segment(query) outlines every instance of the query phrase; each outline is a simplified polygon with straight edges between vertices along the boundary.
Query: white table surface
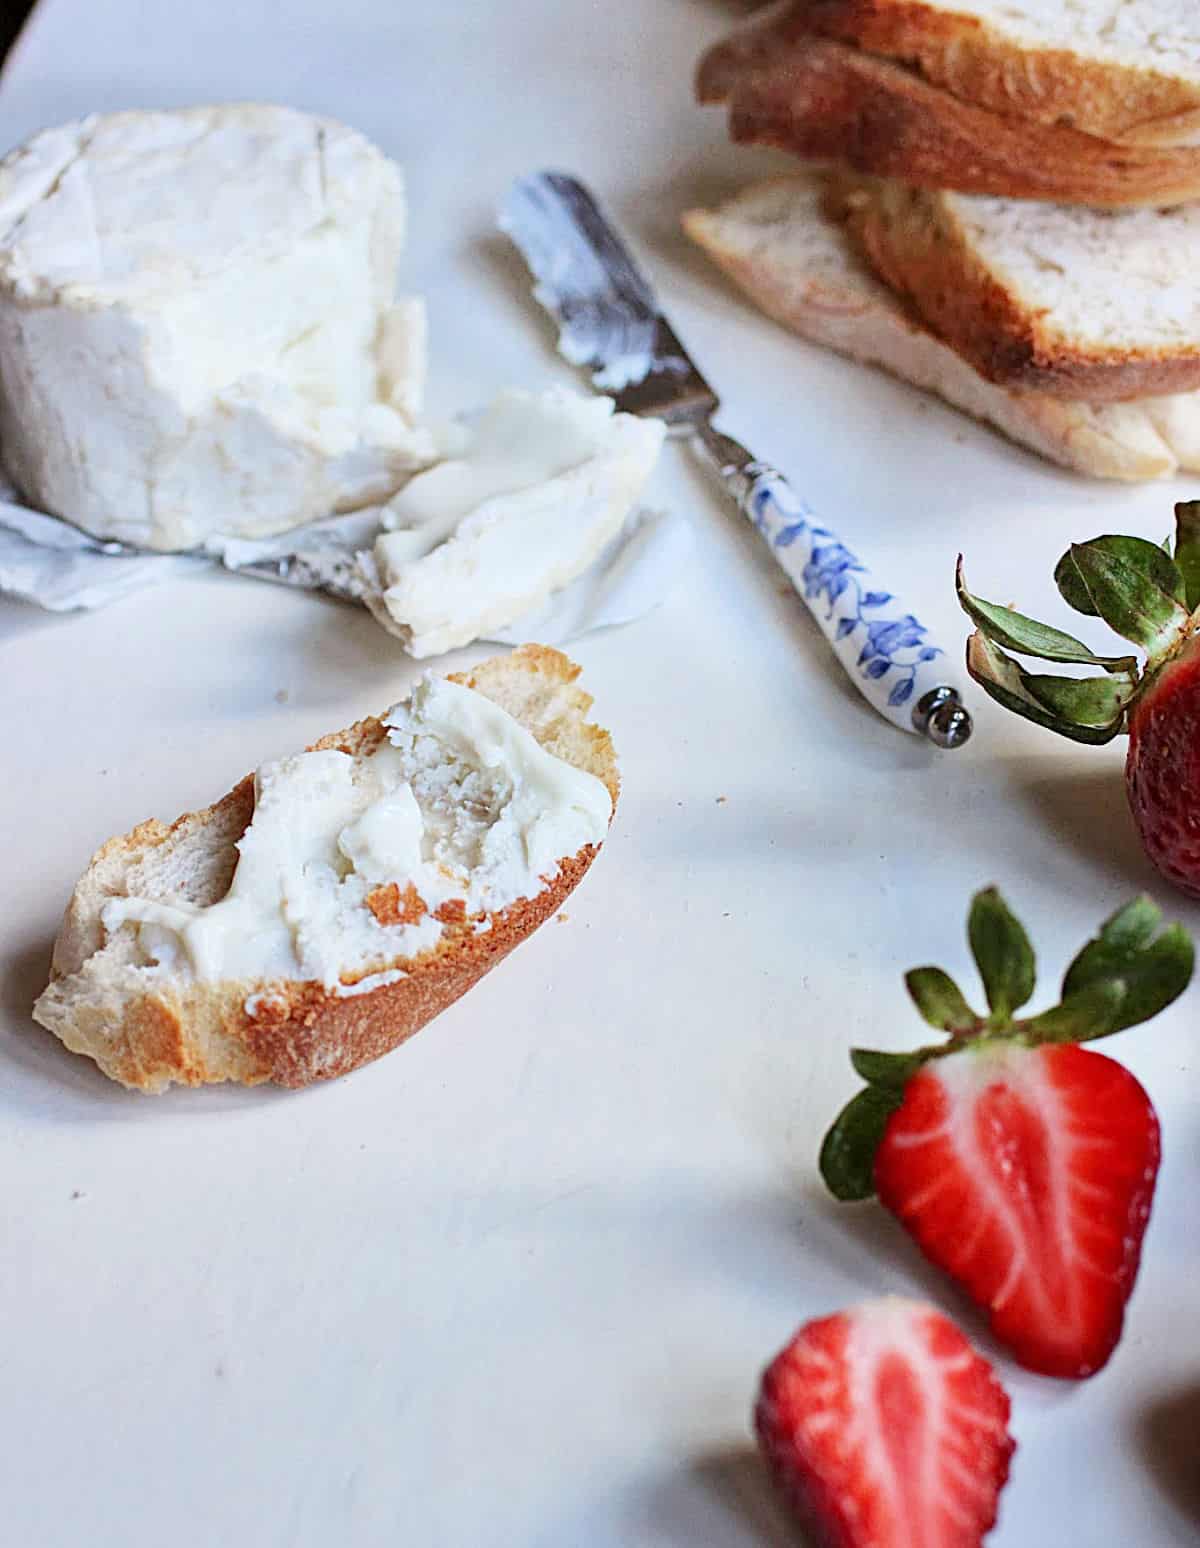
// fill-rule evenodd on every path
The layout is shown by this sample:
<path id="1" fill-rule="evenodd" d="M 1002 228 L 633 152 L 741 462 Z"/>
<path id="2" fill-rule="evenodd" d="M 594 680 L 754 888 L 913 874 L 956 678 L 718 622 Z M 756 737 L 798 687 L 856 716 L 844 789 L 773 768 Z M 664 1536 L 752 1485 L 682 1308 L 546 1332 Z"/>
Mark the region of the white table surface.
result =
<path id="1" fill-rule="evenodd" d="M 405 1049 L 347 1079 L 299 1094 L 213 1090 L 146 1099 L 115 1088 L 29 1020 L 66 892 L 96 843 L 142 819 L 200 805 L 250 767 L 399 697 L 415 671 L 365 615 L 231 577 L 198 577 L 95 614 L 56 618 L 0 601 L 3 829 L 0 934 L 0 1540 L 14 1548 L 384 1548 L 595 1548 L 629 1544 L 761 1548 L 795 1542 L 750 1448 L 749 1413 L 759 1370 L 801 1320 L 885 1291 L 928 1296 L 952 1311 L 997 1362 L 1014 1399 L 1019 1448 L 996 1548 L 1193 1545 L 1200 1530 L 1200 1364 L 1196 995 L 1110 1046 L 1149 1087 L 1163 1120 L 1165 1160 L 1127 1335 L 1107 1371 L 1078 1387 L 1022 1375 L 877 1206 L 835 1207 L 814 1165 L 822 1131 L 853 1087 L 850 1045 L 907 1046 L 921 1031 L 899 983 L 904 967 L 933 959 L 969 977 L 962 920 L 974 888 L 998 882 L 1036 934 L 1051 995 L 1064 963 L 1104 914 L 1144 887 L 1196 929 L 1200 908 L 1170 894 L 1144 863 L 1123 804 L 1119 747 L 1077 751 L 980 703 L 973 745 L 942 756 L 874 719 L 835 668 L 808 617 L 682 450 L 669 447 L 656 491 L 695 522 L 698 556 L 657 615 L 574 647 L 622 757 L 626 788 L 609 844 L 567 911 Z M 960 545 L 981 592 L 1054 611 L 1051 565 L 1068 541 L 1115 528 L 1160 538 L 1185 485 L 1130 491 L 1061 476 L 896 384 L 795 342 L 743 306 L 676 234 L 679 211 L 783 161 L 726 146 L 721 116 L 689 102 L 690 64 L 729 12 L 704 0 L 513 0 L 497 5 L 240 0 L 237 6 L 43 0 L 0 85 L 0 141 L 96 109 L 258 97 L 334 114 L 365 130 L 408 169 L 413 231 L 402 283 L 429 296 L 434 406 L 450 411 L 508 382 L 570 381 L 490 216 L 510 177 L 547 162 L 579 172 L 606 198 L 651 263 L 686 339 L 727 398 L 726 426 L 783 467 L 957 650 L 965 633 L 950 584 Z"/>

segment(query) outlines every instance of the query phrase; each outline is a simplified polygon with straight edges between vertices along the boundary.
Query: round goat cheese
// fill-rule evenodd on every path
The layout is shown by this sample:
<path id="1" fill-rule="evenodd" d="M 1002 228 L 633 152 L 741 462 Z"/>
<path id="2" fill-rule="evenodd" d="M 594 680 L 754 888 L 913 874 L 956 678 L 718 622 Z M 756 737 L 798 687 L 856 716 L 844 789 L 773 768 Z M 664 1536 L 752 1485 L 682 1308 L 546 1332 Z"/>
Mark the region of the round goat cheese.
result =
<path id="1" fill-rule="evenodd" d="M 190 548 L 211 533 L 264 535 L 385 498 L 435 454 L 430 435 L 415 423 L 424 370 L 424 315 L 419 301 L 394 298 L 395 270 L 405 235 L 401 171 L 363 136 L 335 122 L 271 105 L 227 105 L 166 112 L 126 112 L 92 117 L 42 133 L 0 162 L 0 455 L 28 501 L 99 535 L 158 549 Z"/>

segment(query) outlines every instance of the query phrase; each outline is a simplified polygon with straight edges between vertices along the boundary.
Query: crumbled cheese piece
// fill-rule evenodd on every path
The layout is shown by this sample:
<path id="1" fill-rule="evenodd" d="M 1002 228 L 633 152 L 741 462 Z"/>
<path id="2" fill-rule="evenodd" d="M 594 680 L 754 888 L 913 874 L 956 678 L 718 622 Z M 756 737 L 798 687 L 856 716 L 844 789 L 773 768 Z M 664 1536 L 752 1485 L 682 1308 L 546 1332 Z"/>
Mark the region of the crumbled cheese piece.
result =
<path id="1" fill-rule="evenodd" d="M 583 573 L 619 531 L 654 467 L 666 431 L 662 422 L 616 413 L 611 399 L 553 390 L 538 394 L 511 389 L 499 394 L 456 455 L 415 477 L 389 504 L 367 569 L 373 613 L 419 658 L 440 653 L 506 627 Z"/>

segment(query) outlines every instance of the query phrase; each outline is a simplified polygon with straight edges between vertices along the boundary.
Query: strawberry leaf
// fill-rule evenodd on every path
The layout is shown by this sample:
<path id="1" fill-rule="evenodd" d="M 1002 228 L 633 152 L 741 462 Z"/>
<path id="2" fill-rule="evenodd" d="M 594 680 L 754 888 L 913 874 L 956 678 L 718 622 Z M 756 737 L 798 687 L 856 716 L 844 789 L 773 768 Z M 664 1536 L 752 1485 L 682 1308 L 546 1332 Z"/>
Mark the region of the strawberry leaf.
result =
<path id="1" fill-rule="evenodd" d="M 1174 559 L 1184 579 L 1186 607 L 1193 612 L 1200 604 L 1200 501 L 1178 502 L 1175 507 L 1176 523 L 1176 534 L 1174 550 Z"/>
<path id="2" fill-rule="evenodd" d="M 1076 558 L 1077 550 L 1105 554 L 1119 560 L 1144 576 L 1161 592 L 1181 603 L 1185 602 L 1186 592 L 1183 574 L 1171 555 L 1160 547 L 1141 538 L 1117 535 L 1106 535 L 1072 547 L 1060 560 L 1053 574 L 1063 599 L 1078 612 L 1092 616 L 1104 616 L 1092 596 L 1085 573 L 1080 568 Z"/>
<path id="3" fill-rule="evenodd" d="M 862 1049 L 852 1049 L 850 1057 L 853 1068 L 867 1083 L 891 1090 L 902 1091 L 908 1080 L 922 1067 L 928 1056 L 926 1050 L 919 1050 L 912 1053 L 901 1054 Z"/>
<path id="4" fill-rule="evenodd" d="M 994 887 L 975 894 L 968 918 L 968 941 L 982 980 L 991 1012 L 990 1022 L 995 1028 L 1010 1023 L 1014 1012 L 1027 1002 L 1033 993 L 1036 975 L 1034 952 L 1025 931 Z"/>
<path id="5" fill-rule="evenodd" d="M 1141 894 L 1116 912 L 1103 923 L 1098 934 L 1098 939 L 1111 947 L 1118 947 L 1131 952 L 1139 951 L 1151 943 L 1162 920 L 1162 911 L 1147 894 Z M 1088 942 L 1089 947 L 1096 943 Z"/>
<path id="6" fill-rule="evenodd" d="M 1098 725 L 1078 722 L 1048 707 L 1032 690 L 1033 684 L 1051 681 L 1062 685 L 1067 679 L 1050 679 L 1027 673 L 980 630 L 968 639 L 966 663 L 969 674 L 996 702 L 1036 724 L 1078 742 L 1097 745 L 1110 741 L 1123 730 L 1124 711 L 1123 704 L 1115 720 Z M 1098 707 L 1097 699 L 1088 706 L 1085 689 L 1078 697 L 1085 713 L 1096 714 Z M 1057 694 L 1059 702 L 1065 706 L 1070 700 L 1070 693 L 1052 688 L 1045 691 L 1051 699 Z M 1124 675 L 1117 679 L 1123 693 L 1130 678 Z M 1101 684 L 1104 679 L 1081 679 L 1086 684 Z"/>
<path id="7" fill-rule="evenodd" d="M 1103 924 L 1097 937 L 1087 943 L 1069 966 L 1063 982 L 1063 1005 L 1098 983 L 1117 981 L 1124 985 L 1124 998 L 1110 1031 L 1118 1031 L 1149 1019 L 1177 999 L 1190 982 L 1194 965 L 1193 942 L 1180 924 L 1170 925 L 1157 934 L 1162 912 L 1145 896 L 1125 906 Z"/>
<path id="8" fill-rule="evenodd" d="M 1020 671 L 1021 688 L 1055 717 L 1081 727 L 1121 728 L 1125 710 L 1136 689 L 1136 682 L 1132 674 L 1115 674 L 1098 677 L 1074 678 L 1045 674 L 1033 674 Z"/>
<path id="9" fill-rule="evenodd" d="M 1055 662 L 1102 666 L 1107 670 L 1128 671 L 1137 662 L 1131 657 L 1107 658 L 1096 656 L 1080 641 L 1061 631 L 1032 619 L 1014 610 L 973 596 L 966 588 L 961 556 L 956 573 L 956 587 L 960 605 L 984 635 L 998 644 L 1020 653 Z"/>
<path id="10" fill-rule="evenodd" d="M 1101 540 L 1072 545 L 1058 567 L 1069 564 L 1075 571 L 1067 590 L 1076 589 L 1076 580 L 1085 589 L 1095 611 L 1117 634 L 1145 648 L 1153 658 L 1174 643 L 1189 616 L 1183 603 L 1184 581 L 1176 565 L 1152 545 L 1141 540 L 1124 539 L 1119 549 Z M 1158 567 L 1168 565 L 1171 574 L 1166 577 Z M 1153 564 L 1145 559 L 1146 552 L 1156 556 Z M 1135 555 L 1128 545 L 1139 544 Z"/>
<path id="11" fill-rule="evenodd" d="M 1080 1043 L 1105 1036 L 1119 1029 L 1119 1021 L 1127 996 L 1125 981 L 1118 978 L 1100 978 L 1067 998 L 1059 1005 L 1023 1023 L 1023 1030 L 1034 1043 Z"/>
<path id="12" fill-rule="evenodd" d="M 903 1089 L 869 1084 L 849 1102 L 832 1125 L 822 1144 L 819 1161 L 821 1175 L 833 1196 L 842 1201 L 856 1201 L 871 1198 L 875 1194 L 874 1159 L 888 1120 L 903 1101 Z"/>
<path id="13" fill-rule="evenodd" d="M 981 1020 L 966 1001 L 959 987 L 949 975 L 937 967 L 921 967 L 909 971 L 905 976 L 905 983 L 911 998 L 925 1021 L 937 1029 L 954 1033 L 960 1033 L 978 1029 Z M 868 1080 L 873 1078 L 860 1070 Z"/>

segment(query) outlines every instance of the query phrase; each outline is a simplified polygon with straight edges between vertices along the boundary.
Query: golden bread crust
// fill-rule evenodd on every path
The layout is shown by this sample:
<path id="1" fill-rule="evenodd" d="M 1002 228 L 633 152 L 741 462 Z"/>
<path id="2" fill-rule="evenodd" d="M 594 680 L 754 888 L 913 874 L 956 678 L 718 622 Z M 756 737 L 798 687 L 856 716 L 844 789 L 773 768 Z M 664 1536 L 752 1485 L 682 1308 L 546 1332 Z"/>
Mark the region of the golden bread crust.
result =
<path id="1" fill-rule="evenodd" d="M 1023 118 L 1049 126 L 1066 125 L 1105 141 L 1140 146 L 1194 145 L 1200 135 L 1200 85 L 1146 63 L 1096 59 L 1064 47 L 1026 48 L 974 15 L 951 12 L 911 0 L 802 0 L 774 23 L 785 37 L 790 29 L 817 32 L 912 66 L 927 80 L 963 100 L 1002 115 Z"/>
<path id="2" fill-rule="evenodd" d="M 701 63 L 696 87 L 701 100 L 727 102 L 731 137 L 735 142 L 768 145 L 811 160 L 838 162 L 864 174 L 894 178 L 923 187 L 1114 208 L 1177 205 L 1200 197 L 1200 148 L 1157 148 L 1113 144 L 1070 127 L 1005 116 L 961 99 L 903 66 L 837 41 L 803 33 L 765 55 L 738 45 L 735 37 L 715 46 Z"/>
<path id="3" fill-rule="evenodd" d="M 232 994 L 196 984 L 183 994 L 146 993 L 129 1002 L 120 1038 L 105 1051 L 104 1073 L 130 1088 L 157 1093 L 171 1084 L 194 1086 L 233 1079 L 248 1086 L 270 1081 L 293 1089 L 344 1075 L 396 1048 L 453 1003 L 555 911 L 584 876 L 599 849 L 589 845 L 562 865 L 552 885 L 492 916 L 482 932 L 471 919 L 449 927 L 436 948 L 404 964 L 405 977 L 358 994 L 339 994 L 312 983 L 265 988 L 255 1001 L 240 987 Z M 101 1062 L 95 1047 L 76 1047 Z"/>
<path id="4" fill-rule="evenodd" d="M 852 206 L 851 222 L 873 267 L 893 290 L 911 304 L 928 327 L 970 362 L 987 380 L 1014 389 L 1042 392 L 1065 399 L 1107 402 L 1190 391 L 1200 387 L 1200 346 L 1157 349 L 1111 347 L 1089 351 L 1075 346 L 1051 328 L 1039 312 L 1024 307 L 1000 284 L 975 252 L 969 237 L 946 202 L 921 190 L 889 183 L 861 196 Z"/>

